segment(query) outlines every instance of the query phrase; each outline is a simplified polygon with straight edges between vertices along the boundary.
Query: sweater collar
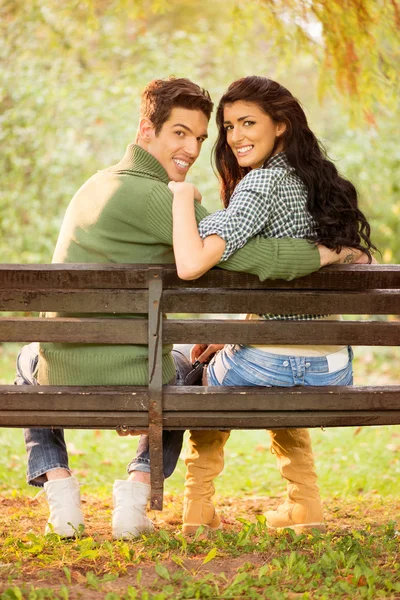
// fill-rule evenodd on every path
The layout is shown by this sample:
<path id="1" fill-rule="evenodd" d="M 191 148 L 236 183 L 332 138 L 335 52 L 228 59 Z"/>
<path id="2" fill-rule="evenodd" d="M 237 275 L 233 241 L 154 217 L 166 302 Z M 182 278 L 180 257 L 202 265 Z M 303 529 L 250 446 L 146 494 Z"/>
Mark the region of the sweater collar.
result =
<path id="1" fill-rule="evenodd" d="M 127 172 L 141 176 L 145 176 L 162 181 L 163 183 L 168 184 L 170 179 L 166 171 L 157 159 L 148 152 L 136 144 L 129 144 L 124 155 L 120 162 L 110 168 L 110 170 L 120 173 L 123 172 Z"/>

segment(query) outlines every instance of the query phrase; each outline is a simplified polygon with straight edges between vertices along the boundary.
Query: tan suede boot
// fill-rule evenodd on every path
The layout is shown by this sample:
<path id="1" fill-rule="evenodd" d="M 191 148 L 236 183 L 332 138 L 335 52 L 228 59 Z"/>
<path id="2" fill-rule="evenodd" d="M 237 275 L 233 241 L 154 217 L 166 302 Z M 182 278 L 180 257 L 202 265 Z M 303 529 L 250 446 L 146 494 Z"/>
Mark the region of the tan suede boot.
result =
<path id="1" fill-rule="evenodd" d="M 192 430 L 190 434 L 187 455 L 185 461 L 187 469 L 185 485 L 183 516 L 183 534 L 194 534 L 201 525 L 212 531 L 222 528 L 222 524 L 211 500 L 215 492 L 213 481 L 222 471 L 224 466 L 224 458 L 223 449 L 230 433 L 222 431 L 198 431 Z"/>
<path id="2" fill-rule="evenodd" d="M 276 430 L 270 431 L 271 439 L 271 451 L 277 456 L 278 466 L 282 477 L 287 480 L 287 499 L 274 511 L 265 512 L 268 527 L 278 530 L 285 528 L 290 528 L 298 534 L 316 529 L 325 533 L 326 527 L 323 521 L 323 516 L 313 456 L 310 435 L 307 429 L 292 429 L 288 430 Z"/>

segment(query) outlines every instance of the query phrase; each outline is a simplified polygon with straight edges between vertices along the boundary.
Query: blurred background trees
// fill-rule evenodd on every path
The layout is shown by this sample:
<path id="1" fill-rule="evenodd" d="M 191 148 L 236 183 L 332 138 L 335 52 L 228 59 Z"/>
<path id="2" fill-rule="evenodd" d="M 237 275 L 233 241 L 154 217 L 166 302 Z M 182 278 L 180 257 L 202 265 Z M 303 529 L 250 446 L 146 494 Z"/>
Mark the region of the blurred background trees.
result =
<path id="1" fill-rule="evenodd" d="M 250 74 L 266 75 L 283 83 L 302 101 L 312 127 L 341 171 L 355 183 L 360 193 L 362 206 L 373 224 L 373 238 L 386 262 L 400 262 L 400 148 L 398 142 L 399 102 L 400 4 L 395 0 L 219 0 L 208 2 L 197 0 L 65 0 L 61 4 L 48 0 L 4 0 L 0 2 L 0 249 L 2 262 L 50 262 L 59 226 L 70 198 L 88 176 L 120 159 L 127 144 L 135 139 L 140 93 L 150 79 L 171 75 L 189 77 L 208 89 L 216 102 L 231 80 Z M 199 161 L 192 170 L 191 178 L 200 188 L 209 209 L 219 208 L 218 185 L 210 165 L 214 126 Z"/>

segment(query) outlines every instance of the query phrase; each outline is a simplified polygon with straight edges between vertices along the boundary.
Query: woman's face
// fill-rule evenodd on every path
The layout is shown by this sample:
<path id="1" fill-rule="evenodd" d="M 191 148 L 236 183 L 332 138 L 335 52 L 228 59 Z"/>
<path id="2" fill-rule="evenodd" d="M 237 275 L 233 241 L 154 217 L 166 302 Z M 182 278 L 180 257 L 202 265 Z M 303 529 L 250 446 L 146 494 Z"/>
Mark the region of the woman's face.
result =
<path id="1" fill-rule="evenodd" d="M 286 126 L 282 123 L 276 123 L 254 103 L 250 103 L 238 101 L 224 106 L 224 126 L 227 138 L 227 142 L 241 167 L 249 167 L 253 169 L 261 167 L 272 152 L 276 138 L 284 133 Z M 275 154 L 283 150 L 283 143 L 280 142 L 274 152 Z"/>

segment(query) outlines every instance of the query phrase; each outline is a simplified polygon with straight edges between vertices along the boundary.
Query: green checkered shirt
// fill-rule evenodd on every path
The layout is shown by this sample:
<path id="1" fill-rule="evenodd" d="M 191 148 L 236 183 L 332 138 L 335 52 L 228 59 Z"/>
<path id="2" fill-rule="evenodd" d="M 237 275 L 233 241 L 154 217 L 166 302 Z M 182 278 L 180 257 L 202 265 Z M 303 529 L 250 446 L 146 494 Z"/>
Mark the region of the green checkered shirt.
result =
<path id="1" fill-rule="evenodd" d="M 228 208 L 220 210 L 204 218 L 199 224 L 199 232 L 202 239 L 214 233 L 226 241 L 226 246 L 221 261 L 227 260 L 235 251 L 244 246 L 249 239 L 257 235 L 267 238 L 281 238 L 285 237 L 298 238 L 313 238 L 315 234 L 315 222 L 307 209 L 307 189 L 303 182 L 290 165 L 283 151 L 271 158 L 263 167 L 250 171 L 237 185 L 230 200 Z M 321 317 L 317 315 L 279 315 L 265 314 L 266 319 L 290 320 L 295 319 L 307 320 Z"/>

